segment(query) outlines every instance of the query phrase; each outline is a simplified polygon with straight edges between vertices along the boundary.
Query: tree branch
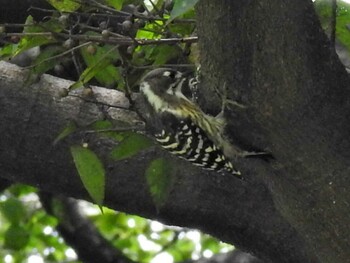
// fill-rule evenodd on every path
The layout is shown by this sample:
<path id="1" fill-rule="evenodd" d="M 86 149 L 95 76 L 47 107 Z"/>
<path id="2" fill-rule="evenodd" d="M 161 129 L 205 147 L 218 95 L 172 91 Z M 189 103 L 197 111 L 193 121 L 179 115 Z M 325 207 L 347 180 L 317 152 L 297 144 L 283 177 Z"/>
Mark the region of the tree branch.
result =
<path id="1" fill-rule="evenodd" d="M 94 225 L 85 217 L 79 212 L 79 208 L 76 200 L 64 197 L 54 197 L 49 194 L 41 192 L 39 195 L 40 196 L 40 200 L 46 212 L 50 214 L 58 219 L 58 224 L 56 228 L 67 244 L 73 247 L 79 258 L 82 262 L 89 263 L 103 262 L 108 263 L 131 263 L 135 262 L 126 257 L 101 235 Z"/>
<path id="2" fill-rule="evenodd" d="M 143 216 L 169 224 L 197 228 L 246 250 L 252 251 L 266 262 L 310 262 L 303 241 L 295 231 L 279 214 L 266 187 L 257 181 L 245 182 L 230 175 L 222 175 L 200 169 L 184 161 L 172 158 L 176 168 L 170 193 L 163 206 L 156 208 L 149 191 L 144 173 L 150 161 L 166 154 L 157 147 L 149 149 L 129 159 L 117 162 L 110 159 L 110 150 L 117 145 L 117 141 L 95 134 L 75 134 L 60 142 L 54 147 L 52 143 L 63 128 L 72 120 L 83 126 L 104 117 L 97 105 L 80 99 L 75 96 L 61 96 L 72 82 L 46 75 L 41 76 L 40 81 L 29 86 L 24 84 L 28 72 L 6 62 L 0 62 L 0 120 L 2 124 L 0 128 L 0 176 L 13 181 L 27 183 L 49 192 L 90 200 L 78 176 L 69 152 L 69 146 L 87 141 L 89 145 L 103 161 L 107 171 L 106 194 L 105 205 L 114 209 Z M 121 92 L 101 88 L 92 87 L 97 101 L 128 108 L 128 102 Z M 140 121 L 133 112 L 108 107 L 107 111 L 116 119 L 131 125 Z M 249 175 L 265 171 L 268 164 L 258 160 L 241 160 L 237 163 L 242 167 L 251 166 L 251 171 L 244 171 Z M 286 259 L 286 253 L 294 256 Z"/>

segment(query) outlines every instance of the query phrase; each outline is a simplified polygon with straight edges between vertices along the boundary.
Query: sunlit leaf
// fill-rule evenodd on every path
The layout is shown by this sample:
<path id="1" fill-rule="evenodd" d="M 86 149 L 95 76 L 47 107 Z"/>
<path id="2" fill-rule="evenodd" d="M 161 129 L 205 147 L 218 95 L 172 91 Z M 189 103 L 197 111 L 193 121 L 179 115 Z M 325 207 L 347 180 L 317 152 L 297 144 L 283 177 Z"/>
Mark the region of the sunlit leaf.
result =
<path id="1" fill-rule="evenodd" d="M 350 13 L 350 4 L 342 1 L 338 1 L 337 4 L 336 28 L 336 35 L 337 41 L 339 41 L 342 45 L 346 47 L 349 52 L 350 48 L 350 33 L 349 29 Z M 332 2 L 328 0 L 318 0 L 314 2 L 315 9 L 319 17 L 323 29 L 329 34 L 332 30 L 331 26 L 332 14 Z"/>
<path id="2" fill-rule="evenodd" d="M 190 257 L 195 248 L 195 243 L 191 240 L 187 238 L 182 238 L 184 239 L 179 239 L 177 243 L 176 248 L 180 250 L 182 254 L 186 257 Z M 187 253 L 187 256 L 186 255 Z"/>
<path id="3" fill-rule="evenodd" d="M 24 36 L 26 37 L 22 37 L 20 41 L 17 45 L 17 48 L 14 53 L 13 51 L 13 56 L 15 56 L 31 48 L 39 46 L 42 46 L 46 44 L 53 43 L 55 42 L 55 40 L 51 38 L 44 36 Z"/>
<path id="4" fill-rule="evenodd" d="M 80 6 L 80 5 L 79 1 L 73 0 L 47 0 L 53 7 L 62 12 L 72 12 L 77 10 Z"/>
<path id="5" fill-rule="evenodd" d="M 144 136 L 139 134 L 134 133 L 122 140 L 120 144 L 112 150 L 111 155 L 113 159 L 117 160 L 121 160 L 129 158 L 133 156 L 139 152 L 153 145 L 153 142 L 148 138 Z"/>
<path id="6" fill-rule="evenodd" d="M 25 185 L 17 183 L 12 185 L 11 186 L 11 187 L 7 189 L 12 193 L 10 194 L 12 194 L 17 197 L 24 196 L 22 195 L 27 195 L 32 193 L 36 193 L 38 191 L 37 189 L 33 187 L 28 185 Z"/>
<path id="7" fill-rule="evenodd" d="M 185 13 L 192 8 L 193 8 L 198 1 L 199 0 L 175 0 L 174 6 L 171 12 L 169 22 L 175 18 Z"/>
<path id="8" fill-rule="evenodd" d="M 147 168 L 145 173 L 149 189 L 154 202 L 158 210 L 166 201 L 172 185 L 173 169 L 172 164 L 167 160 L 163 158 L 160 158 L 153 160 Z"/>
<path id="9" fill-rule="evenodd" d="M 71 146 L 70 150 L 72 154 L 74 162 L 80 177 L 86 189 L 96 204 L 102 205 L 104 197 L 105 189 L 105 171 L 102 163 L 95 153 L 89 149 L 81 146 Z"/>
<path id="10" fill-rule="evenodd" d="M 61 25 L 59 24 L 57 20 L 51 19 L 47 21 L 39 23 L 35 23 L 33 17 L 28 16 L 25 23 L 27 25 L 24 29 L 24 33 L 44 33 L 47 35 L 38 35 L 34 36 L 29 34 L 25 36 L 21 37 L 19 43 L 14 46 L 16 49 L 11 51 L 13 56 L 17 55 L 24 51 L 34 47 L 41 46 L 51 43 L 55 43 L 56 41 L 53 35 L 48 35 L 52 32 L 60 32 L 62 29 Z"/>
<path id="11" fill-rule="evenodd" d="M 7 44 L 0 48 L 0 59 L 7 59 L 5 58 L 13 57 L 18 49 L 18 44 Z"/>
<path id="12" fill-rule="evenodd" d="M 207 250 L 207 249 L 212 251 L 215 255 L 215 253 L 219 253 L 221 247 L 219 242 L 215 239 L 209 236 L 202 236 L 201 245 L 201 250 L 203 251 Z"/>

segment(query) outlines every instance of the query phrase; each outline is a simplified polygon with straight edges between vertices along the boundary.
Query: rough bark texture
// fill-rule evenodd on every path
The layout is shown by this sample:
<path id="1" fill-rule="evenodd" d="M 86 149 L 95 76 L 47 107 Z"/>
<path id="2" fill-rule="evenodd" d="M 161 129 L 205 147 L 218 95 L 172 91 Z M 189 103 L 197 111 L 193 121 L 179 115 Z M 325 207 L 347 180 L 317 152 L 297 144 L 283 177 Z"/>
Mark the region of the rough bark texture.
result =
<path id="1" fill-rule="evenodd" d="M 251 175 L 268 186 L 275 204 L 284 217 L 296 230 L 305 242 L 307 251 L 316 255 L 315 262 L 348 262 L 350 257 L 350 231 L 349 224 L 350 206 L 349 202 L 350 170 L 350 87 L 349 78 L 330 45 L 320 26 L 313 9 L 311 0 L 259 1 L 254 0 L 222 1 L 202 0 L 197 7 L 202 64 L 202 70 L 207 87 L 222 87 L 225 83 L 229 90 L 229 97 L 248 106 L 245 110 L 228 111 L 227 115 L 230 121 L 230 133 L 233 140 L 267 149 L 273 153 L 275 159 L 265 171 L 261 170 Z M 203 89 L 208 93 L 203 97 L 209 98 L 210 89 Z M 289 260 L 288 262 L 307 262 Z M 286 252 L 285 257 L 291 257 Z"/>

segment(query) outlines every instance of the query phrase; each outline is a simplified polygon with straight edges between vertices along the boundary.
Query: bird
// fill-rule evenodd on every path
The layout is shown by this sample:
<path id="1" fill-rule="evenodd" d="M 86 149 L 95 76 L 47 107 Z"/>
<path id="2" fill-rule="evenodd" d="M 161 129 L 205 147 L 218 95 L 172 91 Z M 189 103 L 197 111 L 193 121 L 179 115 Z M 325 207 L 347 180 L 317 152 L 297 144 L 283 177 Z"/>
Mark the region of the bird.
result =
<path id="1" fill-rule="evenodd" d="M 164 149 L 177 156 L 205 169 L 219 171 L 226 171 L 242 179 L 241 172 L 230 162 L 233 156 L 244 156 L 248 153 L 241 150 L 227 141 L 224 135 L 224 129 L 226 122 L 222 116 L 216 117 L 210 115 L 203 112 L 197 104 L 185 96 L 182 91 L 185 85 L 190 85 L 197 82 L 182 72 L 169 68 L 157 68 L 147 73 L 140 81 L 140 92 L 147 106 L 147 118 L 150 122 L 152 133 L 156 140 Z M 227 154 L 234 155 L 229 157 Z"/>

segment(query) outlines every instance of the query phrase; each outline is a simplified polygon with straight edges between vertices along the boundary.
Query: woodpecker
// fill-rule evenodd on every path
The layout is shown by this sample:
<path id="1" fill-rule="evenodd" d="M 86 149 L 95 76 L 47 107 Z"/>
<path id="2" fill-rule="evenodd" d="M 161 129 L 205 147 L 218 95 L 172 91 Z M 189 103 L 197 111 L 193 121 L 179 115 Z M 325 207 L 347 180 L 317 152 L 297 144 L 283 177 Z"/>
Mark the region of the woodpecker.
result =
<path id="1" fill-rule="evenodd" d="M 175 155 L 191 162 L 195 165 L 207 169 L 220 171 L 225 170 L 233 174 L 238 177 L 241 177 L 241 173 L 236 169 L 228 158 L 235 156 L 245 156 L 240 150 L 233 146 L 225 139 L 224 134 L 225 120 L 221 117 L 214 117 L 204 113 L 197 104 L 190 100 L 183 94 L 182 89 L 185 85 L 190 85 L 194 83 L 193 79 L 187 77 L 181 72 L 168 68 L 158 68 L 147 73 L 142 79 L 140 83 L 140 91 L 150 109 L 148 119 L 152 119 L 153 135 L 163 148 Z"/>

